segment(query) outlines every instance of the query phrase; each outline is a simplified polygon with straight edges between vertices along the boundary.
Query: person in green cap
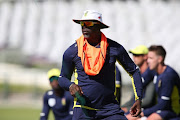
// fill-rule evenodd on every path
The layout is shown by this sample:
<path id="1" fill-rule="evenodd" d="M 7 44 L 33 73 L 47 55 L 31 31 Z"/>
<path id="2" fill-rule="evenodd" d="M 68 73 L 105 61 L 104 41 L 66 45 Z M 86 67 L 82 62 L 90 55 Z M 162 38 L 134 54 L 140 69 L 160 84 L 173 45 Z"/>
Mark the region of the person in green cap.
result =
<path id="1" fill-rule="evenodd" d="M 52 88 L 52 90 L 48 90 L 44 95 L 43 100 L 43 105 L 42 112 L 40 114 L 40 120 L 48 120 L 49 111 L 52 110 L 53 114 L 54 114 L 55 120 L 72 120 L 73 110 L 73 103 L 74 99 L 70 94 L 69 92 L 65 91 L 59 86 L 58 81 L 57 81 L 60 74 L 60 70 L 55 68 L 54 68 L 50 70 L 49 70 L 47 75 L 50 82 L 50 84 Z"/>
<path id="2" fill-rule="evenodd" d="M 129 50 L 130 54 L 131 52 L 133 56 L 133 59 L 136 65 L 140 68 L 140 72 L 142 77 L 143 88 L 143 92 L 142 107 L 143 109 L 146 108 L 150 107 L 155 104 L 155 91 L 153 83 L 153 79 L 155 74 L 155 71 L 150 70 L 148 66 L 147 60 L 148 56 L 147 57 L 148 52 L 148 48 L 147 47 L 143 45 L 140 45 L 135 48 L 131 50 Z M 124 105 L 123 103 L 122 108 L 125 112 L 127 114 L 129 113 L 130 107 L 133 105 L 134 101 L 134 95 L 132 95 L 129 101 L 127 101 Z M 130 115 L 127 115 L 127 116 L 128 117 Z"/>

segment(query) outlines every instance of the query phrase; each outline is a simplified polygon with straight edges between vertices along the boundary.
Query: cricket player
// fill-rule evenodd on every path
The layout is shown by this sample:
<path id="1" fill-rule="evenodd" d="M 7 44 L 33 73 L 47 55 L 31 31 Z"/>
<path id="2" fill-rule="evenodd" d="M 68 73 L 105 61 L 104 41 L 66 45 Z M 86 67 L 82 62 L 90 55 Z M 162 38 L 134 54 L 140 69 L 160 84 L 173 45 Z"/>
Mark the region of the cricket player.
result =
<path id="1" fill-rule="evenodd" d="M 164 61 L 165 61 L 166 53 L 165 49 L 160 45 L 153 45 L 149 47 L 148 60 L 149 69 L 154 70 L 158 73 L 154 79 L 154 83 L 157 96 L 157 104 L 149 108 L 143 110 L 141 114 L 141 117 L 143 118 L 138 119 L 147 120 L 169 120 L 172 118 L 177 118 L 180 113 L 180 80 L 179 76 L 175 70 L 171 67 L 170 66 L 165 64 Z"/>
<path id="2" fill-rule="evenodd" d="M 143 109 L 146 108 L 150 107 L 154 105 L 156 101 L 155 100 L 155 91 L 153 81 L 153 79 L 156 73 L 154 70 L 150 70 L 148 66 L 147 60 L 148 58 L 148 49 L 147 47 L 143 45 L 140 45 L 138 46 L 133 49 L 129 50 L 129 51 L 133 56 L 133 60 L 138 67 L 140 68 L 140 72 L 142 77 L 143 88 L 143 92 L 142 107 Z M 124 110 L 127 115 L 129 112 L 130 107 L 133 105 L 134 101 L 134 94 L 129 101 L 127 101 L 123 106 L 122 104 L 122 109 Z M 128 114 L 127 117 L 128 119 Z M 130 114 L 129 116 L 131 116 Z"/>
<path id="3" fill-rule="evenodd" d="M 60 74 L 60 70 L 56 68 L 54 68 L 48 71 L 48 76 L 52 90 L 47 91 L 44 95 L 43 100 L 43 105 L 42 112 L 40 114 L 40 120 L 48 120 L 49 111 L 52 110 L 53 114 L 54 114 L 55 120 L 72 120 L 73 110 L 73 103 L 74 99 L 73 98 L 70 94 L 69 92 L 65 91 L 59 86 L 58 82 L 58 78 Z"/>
<path id="4" fill-rule="evenodd" d="M 75 97 L 74 106 L 73 116 L 73 120 L 126 120 L 128 119 L 124 115 L 124 113 L 121 109 L 117 100 L 114 94 L 115 90 L 115 62 L 118 61 L 128 73 L 132 79 L 132 83 L 134 91 L 135 97 L 135 102 L 131 108 L 131 112 L 132 116 L 138 116 L 141 111 L 142 86 L 142 82 L 140 72 L 138 67 L 134 63 L 122 45 L 106 37 L 101 31 L 101 29 L 110 27 L 103 23 L 102 18 L 102 14 L 96 11 L 92 10 L 88 10 L 84 12 L 82 19 L 73 19 L 74 22 L 81 25 L 82 30 L 82 34 L 78 40 L 73 44 L 64 52 L 61 73 L 58 80 L 60 86 L 71 93 L 71 95 Z M 73 82 L 70 81 L 73 71 L 75 74 L 75 81 Z"/>

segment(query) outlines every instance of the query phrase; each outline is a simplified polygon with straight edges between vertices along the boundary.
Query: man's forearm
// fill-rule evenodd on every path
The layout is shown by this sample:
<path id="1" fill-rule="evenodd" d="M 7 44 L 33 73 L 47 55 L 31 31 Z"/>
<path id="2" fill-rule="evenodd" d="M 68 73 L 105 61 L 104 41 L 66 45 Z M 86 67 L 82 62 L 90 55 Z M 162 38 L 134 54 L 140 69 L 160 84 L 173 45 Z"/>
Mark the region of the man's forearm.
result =
<path id="1" fill-rule="evenodd" d="M 65 77 L 60 76 L 58 79 L 58 82 L 60 86 L 64 89 L 68 91 L 69 90 L 69 86 L 74 82 L 72 82 L 68 79 Z"/>

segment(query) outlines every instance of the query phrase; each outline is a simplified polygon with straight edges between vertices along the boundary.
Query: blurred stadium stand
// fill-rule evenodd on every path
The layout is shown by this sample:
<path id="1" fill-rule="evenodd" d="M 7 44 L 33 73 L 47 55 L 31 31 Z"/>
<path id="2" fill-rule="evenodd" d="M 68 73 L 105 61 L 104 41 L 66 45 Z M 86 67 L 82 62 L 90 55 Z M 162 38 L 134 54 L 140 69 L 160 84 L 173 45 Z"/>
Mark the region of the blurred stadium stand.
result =
<path id="1" fill-rule="evenodd" d="M 166 64 L 173 66 L 180 74 L 180 63 L 176 61 L 180 59 L 179 51 L 180 39 L 180 0 L 0 0 L 0 63 L 0 67 L 4 69 L 0 71 L 0 82 L 3 82 L 4 74 L 8 75 L 10 78 L 15 79 L 15 83 L 34 84 L 34 76 L 41 76 L 36 78 L 38 84 L 41 85 L 41 80 L 46 78 L 45 71 L 35 72 L 29 72 L 28 69 L 21 67 L 21 70 L 13 69 L 13 67 L 8 65 L 8 63 L 16 63 L 21 65 L 30 66 L 36 63 L 47 66 L 51 63 L 57 65 L 60 69 L 63 53 L 68 46 L 75 42 L 75 41 L 81 34 L 81 27 L 73 22 L 72 19 L 76 18 L 76 19 L 80 18 L 84 10 L 90 9 L 94 9 L 101 12 L 103 16 L 104 23 L 110 26 L 110 28 L 102 30 L 106 36 L 120 43 L 128 50 L 133 48 L 138 45 L 143 44 L 147 46 L 154 44 L 161 44 L 166 48 L 167 52 Z M 130 84 L 131 82 L 129 78 L 125 75 L 122 69 L 123 84 Z M 17 73 L 24 71 L 23 76 Z M 45 82 L 47 87 L 48 82 Z"/>

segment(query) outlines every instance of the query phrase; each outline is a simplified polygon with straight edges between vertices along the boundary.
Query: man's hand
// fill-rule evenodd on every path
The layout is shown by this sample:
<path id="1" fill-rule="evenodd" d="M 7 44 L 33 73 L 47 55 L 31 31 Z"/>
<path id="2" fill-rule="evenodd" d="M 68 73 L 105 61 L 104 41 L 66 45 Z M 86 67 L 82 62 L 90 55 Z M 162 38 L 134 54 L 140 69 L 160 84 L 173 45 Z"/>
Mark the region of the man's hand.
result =
<path id="1" fill-rule="evenodd" d="M 141 100 L 136 100 L 136 101 L 133 105 L 130 110 L 130 114 L 134 117 L 138 117 L 136 116 L 140 115 L 141 111 Z"/>
<path id="2" fill-rule="evenodd" d="M 81 97 L 83 93 L 83 92 L 81 88 L 82 87 L 80 87 L 77 85 L 73 83 L 74 84 L 71 84 L 69 88 L 70 94 L 74 97 L 75 97 L 75 93 L 78 92 Z"/>

